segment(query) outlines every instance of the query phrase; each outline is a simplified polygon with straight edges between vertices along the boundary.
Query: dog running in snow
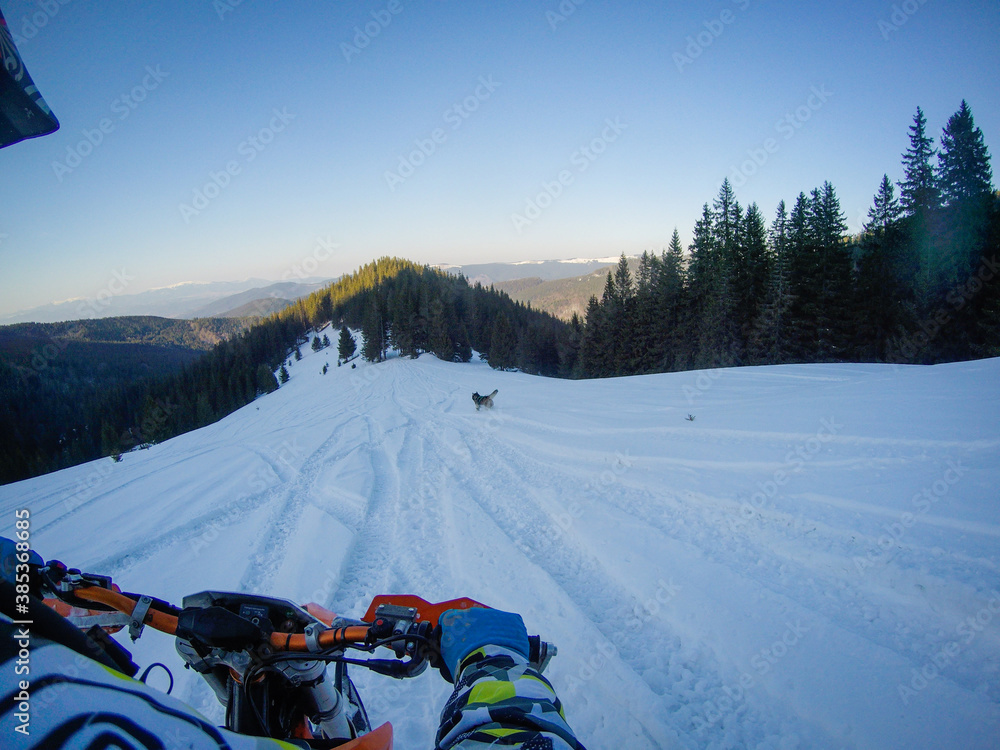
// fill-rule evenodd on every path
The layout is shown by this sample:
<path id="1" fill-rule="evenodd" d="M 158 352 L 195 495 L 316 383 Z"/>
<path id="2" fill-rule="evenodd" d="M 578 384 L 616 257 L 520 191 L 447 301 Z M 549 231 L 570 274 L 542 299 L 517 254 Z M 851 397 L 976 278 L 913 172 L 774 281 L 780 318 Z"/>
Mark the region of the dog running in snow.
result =
<path id="1" fill-rule="evenodd" d="M 482 397 L 477 391 L 471 396 L 476 405 L 476 409 L 479 410 L 483 405 L 487 408 L 493 408 L 493 397 L 498 393 L 498 389 L 496 389 L 490 394 Z"/>

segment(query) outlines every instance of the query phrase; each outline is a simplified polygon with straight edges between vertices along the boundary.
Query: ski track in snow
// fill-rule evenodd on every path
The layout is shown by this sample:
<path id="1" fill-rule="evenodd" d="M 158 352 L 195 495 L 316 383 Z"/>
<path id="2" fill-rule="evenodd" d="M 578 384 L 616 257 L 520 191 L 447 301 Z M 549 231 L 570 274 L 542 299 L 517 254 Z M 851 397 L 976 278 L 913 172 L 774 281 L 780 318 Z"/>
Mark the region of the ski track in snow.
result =
<path id="1" fill-rule="evenodd" d="M 212 586 L 292 598 L 309 595 L 338 612 L 359 617 L 378 593 L 415 593 L 433 602 L 464 595 L 524 614 L 528 628 L 560 646 L 549 672 L 571 723 L 590 748 L 875 748 L 955 746 L 993 747 L 1000 728 L 1000 513 L 995 505 L 1000 469 L 1000 404 L 990 389 L 1000 373 L 1000 360 L 937 368 L 814 366 L 748 369 L 584 382 L 555 381 L 423 358 L 317 372 L 329 353 L 306 351 L 284 387 L 218 423 L 151 449 L 0 488 L 0 532 L 10 536 L 14 508 L 32 508 L 34 542 L 43 554 L 114 577 L 124 588 L 169 598 L 211 587 L 196 578 L 211 570 Z M 430 747 L 448 687 L 435 673 L 401 683 L 354 670 L 373 721 L 393 720 L 398 748 Z M 182 673 L 176 694 L 220 721 L 214 697 L 198 679 Z M 152 634 L 136 645 L 137 655 L 176 664 L 170 641 Z M 904 701 L 900 687 L 957 642 L 959 647 Z M 470 393 L 499 387 L 495 409 L 475 411 Z M 908 423 L 913 398 L 928 402 L 926 423 Z M 931 504 L 916 505 L 920 490 L 941 488 Z"/>

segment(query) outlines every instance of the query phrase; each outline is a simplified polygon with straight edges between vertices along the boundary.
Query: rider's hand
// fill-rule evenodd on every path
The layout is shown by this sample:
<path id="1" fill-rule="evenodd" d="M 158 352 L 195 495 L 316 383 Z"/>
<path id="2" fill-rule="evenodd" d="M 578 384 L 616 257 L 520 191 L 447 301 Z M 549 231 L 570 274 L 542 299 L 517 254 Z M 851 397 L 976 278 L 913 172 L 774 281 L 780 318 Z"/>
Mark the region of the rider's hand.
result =
<path id="1" fill-rule="evenodd" d="M 445 612 L 438 618 L 441 631 L 441 654 L 443 662 L 442 674 L 453 682 L 457 677 L 462 661 L 476 650 L 486 645 L 494 645 L 514 650 L 529 658 L 530 648 L 526 628 L 520 615 L 490 608 L 475 607 L 465 610 L 452 609 Z"/>

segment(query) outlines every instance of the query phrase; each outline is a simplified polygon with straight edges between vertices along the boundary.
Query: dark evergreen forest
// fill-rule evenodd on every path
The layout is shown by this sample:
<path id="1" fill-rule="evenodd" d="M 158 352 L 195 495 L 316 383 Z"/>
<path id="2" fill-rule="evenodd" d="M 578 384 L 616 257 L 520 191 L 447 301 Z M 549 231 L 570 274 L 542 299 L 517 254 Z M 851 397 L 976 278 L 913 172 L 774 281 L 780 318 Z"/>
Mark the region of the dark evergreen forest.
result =
<path id="1" fill-rule="evenodd" d="M 757 204 L 741 207 L 727 179 L 712 204 L 705 204 L 686 255 L 676 230 L 668 247 L 660 255 L 644 253 L 635 279 L 624 259 L 609 276 L 601 299 L 591 298 L 586 315 L 576 376 L 595 377 L 744 365 L 820 362 L 934 363 L 1000 355 L 1000 263 L 1000 197 L 994 192 L 989 153 L 965 101 L 944 128 L 938 147 L 927 134 L 925 117 L 918 107 L 903 160 L 904 178 L 896 188 L 886 174 L 877 188 L 863 232 L 851 237 L 834 187 L 828 182 L 779 205 L 769 226 Z"/>
<path id="2" fill-rule="evenodd" d="M 211 423 L 280 386 L 301 346 L 328 347 L 314 333 L 331 321 L 340 329 L 338 353 L 352 357 L 355 344 L 346 328 L 361 330 L 360 355 L 380 362 L 392 347 L 407 357 L 429 352 L 446 361 L 468 361 L 475 349 L 494 367 L 556 377 L 599 377 L 745 365 L 820 362 L 882 362 L 924 364 L 1000 355 L 1000 197 L 993 188 L 989 153 L 969 107 L 963 101 L 935 144 L 919 107 L 909 132 L 910 145 L 903 155 L 903 178 L 896 186 L 886 174 L 877 187 L 863 232 L 851 237 L 834 186 L 827 182 L 778 205 L 770 224 L 755 203 L 742 207 L 727 179 L 711 204 L 705 203 L 686 253 L 676 231 L 663 253 L 643 253 L 634 279 L 625 257 L 608 277 L 601 299 L 591 297 L 585 317 L 566 323 L 513 301 L 504 293 L 397 258 L 381 258 L 231 338 L 167 376 L 133 379 L 127 374 L 90 391 L 70 409 L 57 393 L 63 386 L 49 378 L 42 389 L 30 363 L 0 360 L 0 383 L 5 409 L 0 482 L 8 482 L 152 443 Z"/>

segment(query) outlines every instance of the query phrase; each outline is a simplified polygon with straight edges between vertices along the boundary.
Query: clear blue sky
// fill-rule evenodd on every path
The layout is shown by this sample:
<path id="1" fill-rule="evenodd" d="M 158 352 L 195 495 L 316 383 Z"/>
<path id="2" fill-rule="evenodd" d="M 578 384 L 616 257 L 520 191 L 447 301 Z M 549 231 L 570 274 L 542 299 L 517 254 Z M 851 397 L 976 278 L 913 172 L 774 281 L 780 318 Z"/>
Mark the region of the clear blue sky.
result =
<path id="1" fill-rule="evenodd" d="M 838 191 L 852 230 L 858 229 L 884 172 L 896 182 L 916 106 L 922 106 L 934 137 L 966 98 L 994 156 L 999 148 L 1000 5 L 993 0 L 817 3 L 722 0 L 710 3 L 408 0 L 279 3 L 254 0 L 107 3 L 94 0 L 0 0 L 29 71 L 63 127 L 55 134 L 0 150 L 3 181 L 0 220 L 0 314 L 65 298 L 98 296 L 124 268 L 129 293 L 190 280 L 281 279 L 304 262 L 320 276 L 336 276 L 380 255 L 395 254 L 431 264 L 619 255 L 664 247 L 676 226 L 686 244 L 701 207 L 729 175 L 744 206 L 756 200 L 769 221 L 778 203 L 830 180 Z M 525 205 L 546 187 L 558 196 L 529 214 Z M 755 152 L 762 165 L 735 175 Z M 196 202 L 194 193 L 208 185 L 209 200 Z M 317 244 L 321 238 L 339 244 L 331 253 Z"/>

